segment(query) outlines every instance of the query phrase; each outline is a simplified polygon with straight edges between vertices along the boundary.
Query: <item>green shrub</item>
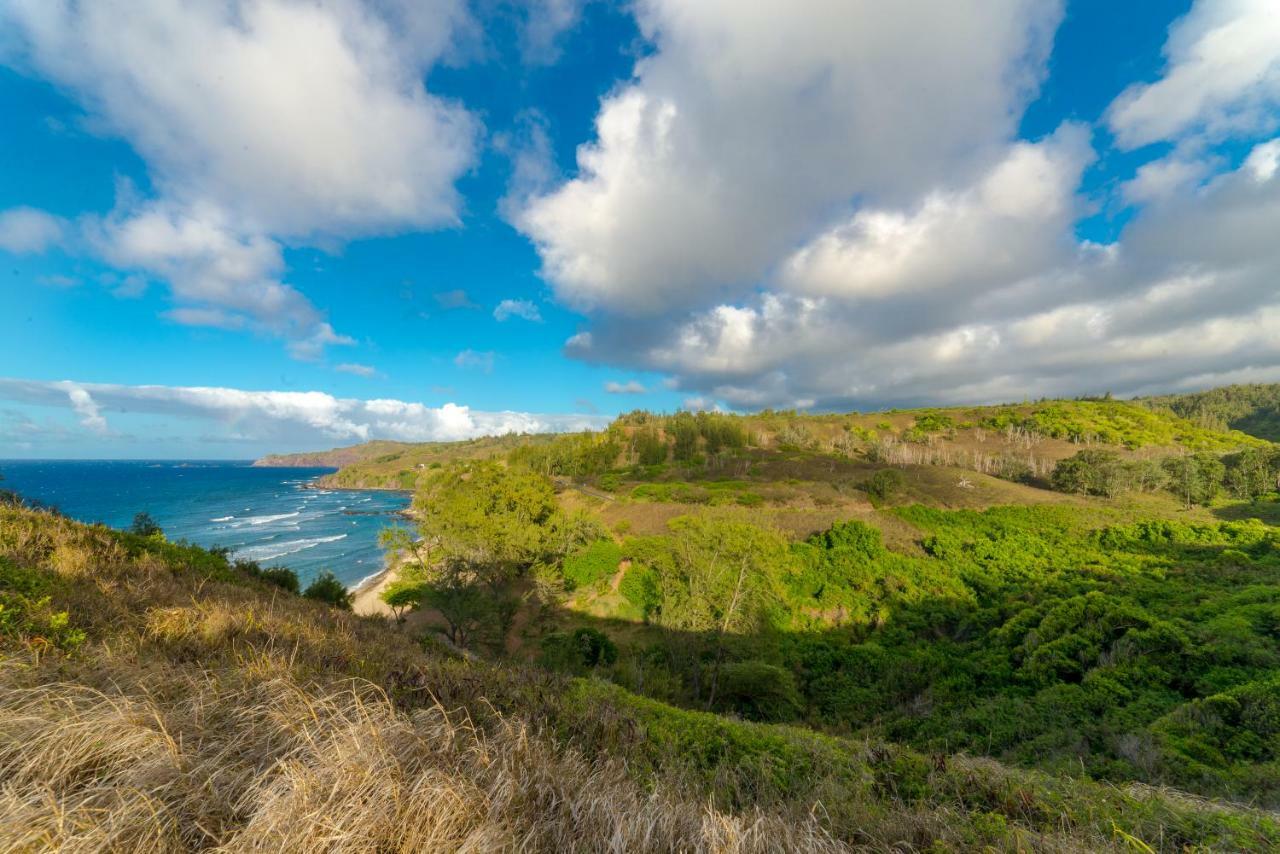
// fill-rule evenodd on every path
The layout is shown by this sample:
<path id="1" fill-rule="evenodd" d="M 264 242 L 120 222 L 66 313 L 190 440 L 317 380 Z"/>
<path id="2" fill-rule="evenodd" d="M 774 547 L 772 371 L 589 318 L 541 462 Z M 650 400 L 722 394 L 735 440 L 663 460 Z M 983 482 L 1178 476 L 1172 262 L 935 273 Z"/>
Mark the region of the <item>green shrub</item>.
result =
<path id="1" fill-rule="evenodd" d="M 325 603 L 331 606 L 346 610 L 350 610 L 352 606 L 350 593 L 340 580 L 329 571 L 325 571 L 315 579 L 310 584 L 303 593 L 304 597 Z"/>
<path id="2" fill-rule="evenodd" d="M 84 632 L 72 625 L 68 612 L 55 609 L 51 603 L 52 584 L 45 576 L 19 567 L 4 557 L 0 557 L 0 642 L 6 640 L 23 642 L 41 647 L 52 647 L 65 652 L 72 652 L 82 644 L 85 638 Z"/>
<path id="3" fill-rule="evenodd" d="M 543 638 L 541 644 L 540 664 L 551 669 L 572 672 L 580 672 L 613 665 L 617 661 L 618 653 L 617 647 L 609 637 L 599 630 L 583 627 L 570 632 L 553 633 Z"/>
<path id="4" fill-rule="evenodd" d="M 891 468 L 885 468 L 874 473 L 865 485 L 865 491 L 873 498 L 882 502 L 890 501 L 894 496 L 900 492 L 905 482 L 905 478 L 901 471 Z"/>
<path id="5" fill-rule="evenodd" d="M 617 570 L 622 558 L 622 552 L 618 545 L 609 539 L 599 539 L 589 544 L 579 551 L 564 559 L 563 574 L 570 590 L 588 588 L 613 575 Z"/>
<path id="6" fill-rule="evenodd" d="M 300 593 L 300 583 L 296 573 L 285 567 L 264 568 L 254 561 L 239 560 L 234 563 L 234 569 L 251 577 L 283 589 L 296 595 Z"/>
<path id="7" fill-rule="evenodd" d="M 724 664 L 719 677 L 718 708 L 735 713 L 750 720 L 769 722 L 783 722 L 795 719 L 803 708 L 793 675 L 787 670 L 764 662 L 751 660 Z"/>
<path id="8" fill-rule="evenodd" d="M 654 572 L 645 565 L 633 562 L 624 574 L 619 587 L 619 592 L 629 603 L 635 607 L 643 618 L 647 618 L 661 601 L 657 578 Z"/>

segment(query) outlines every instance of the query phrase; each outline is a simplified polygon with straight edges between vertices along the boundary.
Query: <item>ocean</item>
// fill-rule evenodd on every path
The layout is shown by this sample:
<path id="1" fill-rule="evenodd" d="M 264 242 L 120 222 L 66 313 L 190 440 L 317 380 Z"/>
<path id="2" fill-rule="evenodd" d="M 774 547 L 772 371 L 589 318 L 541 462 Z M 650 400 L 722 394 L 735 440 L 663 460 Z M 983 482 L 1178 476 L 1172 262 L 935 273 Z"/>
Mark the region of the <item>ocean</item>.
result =
<path id="1" fill-rule="evenodd" d="M 206 547 L 223 546 L 231 549 L 236 557 L 254 560 L 265 566 L 287 566 L 297 573 L 304 586 L 323 570 L 329 570 L 350 587 L 383 569 L 384 555 L 376 540 L 384 527 L 407 523 L 398 513 L 409 505 L 410 495 L 395 492 L 334 490 L 307 488 L 307 484 L 333 468 L 255 468 L 247 462 L 203 461 L 0 461 L 1 487 L 54 506 L 73 519 L 127 528 L 137 512 L 149 512 L 170 540 L 186 540 Z"/>

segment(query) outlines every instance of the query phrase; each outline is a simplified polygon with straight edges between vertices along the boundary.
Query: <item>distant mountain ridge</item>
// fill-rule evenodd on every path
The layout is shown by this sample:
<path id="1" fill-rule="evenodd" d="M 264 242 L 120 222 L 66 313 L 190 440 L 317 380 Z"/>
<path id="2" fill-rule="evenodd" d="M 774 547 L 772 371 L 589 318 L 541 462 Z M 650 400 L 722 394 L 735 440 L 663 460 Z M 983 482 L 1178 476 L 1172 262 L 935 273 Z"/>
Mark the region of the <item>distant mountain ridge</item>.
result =
<path id="1" fill-rule="evenodd" d="M 320 477 L 318 485 L 331 488 L 362 489 L 413 489 L 418 471 L 459 459 L 468 459 L 506 453 L 518 445 L 546 442 L 554 438 L 552 434 L 510 434 L 449 442 L 425 442 L 419 443 L 379 440 L 324 451 L 269 455 L 255 461 L 252 465 L 268 467 L 335 467 L 340 471 Z"/>
<path id="2" fill-rule="evenodd" d="M 416 446 L 415 444 L 383 440 L 375 440 L 356 445 L 334 448 L 326 451 L 304 452 L 289 454 L 271 454 L 254 461 L 253 466 L 261 467 L 301 468 L 318 467 L 328 467 L 339 468 L 373 459 L 382 455 L 399 452 Z"/>

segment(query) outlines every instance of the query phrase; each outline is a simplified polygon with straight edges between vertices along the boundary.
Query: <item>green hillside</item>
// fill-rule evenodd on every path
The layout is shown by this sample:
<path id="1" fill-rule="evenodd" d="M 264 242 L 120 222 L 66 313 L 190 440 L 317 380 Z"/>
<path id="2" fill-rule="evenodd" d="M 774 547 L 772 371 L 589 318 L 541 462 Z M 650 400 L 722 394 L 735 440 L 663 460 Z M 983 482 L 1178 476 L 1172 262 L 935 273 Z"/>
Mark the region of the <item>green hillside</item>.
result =
<path id="1" fill-rule="evenodd" d="M 150 537 L 126 535 L 10 505 L 0 509 L 0 818 L 0 846 L 6 850 L 93 849 L 179 851 L 218 846 L 238 850 L 601 850 L 1009 850 L 1100 851 L 1261 850 L 1280 844 L 1280 824 L 1269 814 L 1241 807 L 1216 806 L 1160 789 L 1112 785 L 1008 768 L 993 762 L 936 752 L 920 753 L 876 739 L 834 737 L 677 709 L 592 679 L 462 659 L 382 623 L 297 597 L 208 552 Z"/>
<path id="2" fill-rule="evenodd" d="M 1280 442 L 1280 384 L 1255 384 L 1226 386 L 1202 392 L 1144 398 L 1139 401 L 1157 410 L 1169 411 L 1198 425 L 1217 430 L 1232 429 L 1275 442 Z"/>
<path id="3" fill-rule="evenodd" d="M 412 490 L 419 475 L 429 468 L 460 460 L 483 458 L 504 454 L 516 446 L 550 441 L 553 437 L 537 435 L 505 435 L 454 442 L 435 442 L 413 443 L 378 440 L 322 452 L 270 455 L 255 461 L 254 465 L 269 467 L 336 467 L 339 471 L 321 478 L 317 485 L 330 488 Z"/>
<path id="4" fill-rule="evenodd" d="M 1205 426 L 1167 409 L 1115 399 L 1032 402 L 997 406 L 818 415 L 768 411 L 746 415 L 717 415 L 713 418 L 745 447 L 767 450 L 794 450 L 829 453 L 848 458 L 875 456 L 890 462 L 920 462 L 953 465 L 988 473 L 1010 466 L 1029 467 L 1045 474 L 1053 463 L 1083 447 L 1101 445 L 1126 451 L 1224 451 L 1268 445 L 1265 440 L 1221 425 Z M 510 435 L 450 443 L 402 443 L 378 441 L 327 452 L 271 456 L 258 461 L 259 465 L 334 465 L 341 469 L 321 482 L 328 487 L 413 489 L 420 477 L 433 468 L 461 459 L 496 458 L 518 447 L 548 447 L 556 442 L 553 436 Z M 652 433 L 668 447 L 663 457 L 683 461 L 708 445 L 700 433 L 691 445 L 687 437 L 698 431 L 697 415 L 667 416 L 640 411 L 619 417 L 609 429 L 619 439 L 619 464 L 640 459 L 632 438 L 638 433 L 642 442 Z M 712 440 L 712 456 L 720 451 L 718 440 Z"/>

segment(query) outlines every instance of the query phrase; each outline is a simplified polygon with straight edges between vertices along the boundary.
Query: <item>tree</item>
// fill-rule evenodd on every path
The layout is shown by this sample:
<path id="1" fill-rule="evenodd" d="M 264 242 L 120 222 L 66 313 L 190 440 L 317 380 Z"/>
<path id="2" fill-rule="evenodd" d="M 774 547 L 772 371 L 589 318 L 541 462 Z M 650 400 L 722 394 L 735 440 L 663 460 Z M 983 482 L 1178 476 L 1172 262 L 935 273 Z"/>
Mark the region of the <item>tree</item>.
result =
<path id="1" fill-rule="evenodd" d="M 1226 469 L 1226 484 L 1229 490 L 1239 498 L 1252 499 L 1276 489 L 1280 465 L 1280 455 L 1276 451 L 1250 448 L 1224 458 Z"/>
<path id="2" fill-rule="evenodd" d="M 1071 493 L 1114 497 L 1122 492 L 1126 483 L 1125 468 L 1118 454 L 1112 451 L 1093 449 L 1087 449 L 1058 462 L 1051 475 L 1051 484 L 1055 490 Z"/>
<path id="3" fill-rule="evenodd" d="M 660 600 L 657 610 L 657 623 L 671 630 L 700 633 L 710 638 L 713 660 L 707 707 L 714 705 L 721 667 L 724 660 L 726 636 L 755 630 L 767 621 L 767 611 L 781 598 L 774 586 L 775 574 L 792 559 L 786 538 L 779 532 L 752 524 L 739 516 L 680 516 L 667 524 L 672 534 L 653 566 L 657 577 Z M 695 668 L 695 680 L 699 680 L 699 671 Z"/>
<path id="4" fill-rule="evenodd" d="M 640 465 L 649 466 L 658 465 L 666 461 L 668 453 L 668 445 L 654 428 L 645 428 L 636 431 L 632 439 L 632 448 Z"/>
<path id="5" fill-rule="evenodd" d="M 403 625 L 406 620 L 406 612 L 420 608 L 424 594 L 422 582 L 400 578 L 390 584 L 380 595 L 381 600 L 391 609 L 397 625 Z"/>
<path id="6" fill-rule="evenodd" d="M 904 477 L 901 471 L 891 468 L 886 468 L 875 472 L 865 485 L 865 489 L 868 494 L 879 501 L 888 501 L 901 490 L 904 483 Z"/>
<path id="7" fill-rule="evenodd" d="M 449 640 L 459 649 L 467 649 L 476 635 L 493 616 L 495 601 L 493 595 L 480 580 L 475 566 L 463 558 L 446 557 L 434 566 L 431 579 L 421 585 L 421 605 L 437 610 L 446 621 Z"/>
<path id="8" fill-rule="evenodd" d="M 1195 504 L 1207 505 L 1216 497 L 1223 483 L 1225 472 L 1225 466 L 1216 456 L 1205 453 L 1168 458 L 1163 465 L 1169 476 L 1171 490 L 1181 498 L 1188 509 Z"/>
<path id="9" fill-rule="evenodd" d="M 523 467 L 507 467 L 492 461 L 475 463 L 443 469 L 431 477 L 415 502 L 420 513 L 419 533 L 424 543 L 434 543 L 442 556 L 463 561 L 477 573 L 485 583 L 496 589 L 517 577 L 530 565 L 556 549 L 550 544 L 549 533 L 557 522 L 558 508 L 550 479 Z"/>
<path id="10" fill-rule="evenodd" d="M 162 530 L 158 523 L 147 512 L 139 512 L 134 517 L 128 532 L 139 536 L 148 537 L 162 534 Z"/>
<path id="11" fill-rule="evenodd" d="M 491 621 L 500 640 L 507 634 L 521 603 L 510 586 L 535 564 L 555 564 L 583 544 L 605 536 L 601 524 L 584 512 L 566 514 L 559 509 L 550 479 L 524 465 L 505 466 L 495 460 L 454 465 L 435 472 L 425 481 L 415 502 L 420 520 L 416 536 L 406 528 L 388 529 L 379 537 L 384 547 L 404 554 L 409 562 L 401 568 L 401 581 L 387 591 L 397 604 L 385 599 L 401 621 L 405 612 L 416 607 L 432 607 L 441 612 L 449 626 L 449 639 L 462 648 L 471 642 L 484 621 Z"/>
<path id="12" fill-rule="evenodd" d="M 1126 480 L 1130 487 L 1142 492 L 1154 492 L 1165 487 L 1168 482 L 1167 474 L 1159 461 L 1154 459 L 1140 459 L 1129 462 L 1125 467 Z"/>
<path id="13" fill-rule="evenodd" d="M 675 460 L 681 462 L 690 462 L 697 453 L 699 436 L 698 425 L 694 416 L 690 412 L 683 411 L 677 413 L 671 418 L 667 429 L 673 438 L 673 455 Z"/>
<path id="14" fill-rule="evenodd" d="M 330 571 L 323 571 L 306 589 L 302 595 L 307 598 L 324 603 L 343 610 L 352 610 L 351 595 L 344 584 Z"/>

